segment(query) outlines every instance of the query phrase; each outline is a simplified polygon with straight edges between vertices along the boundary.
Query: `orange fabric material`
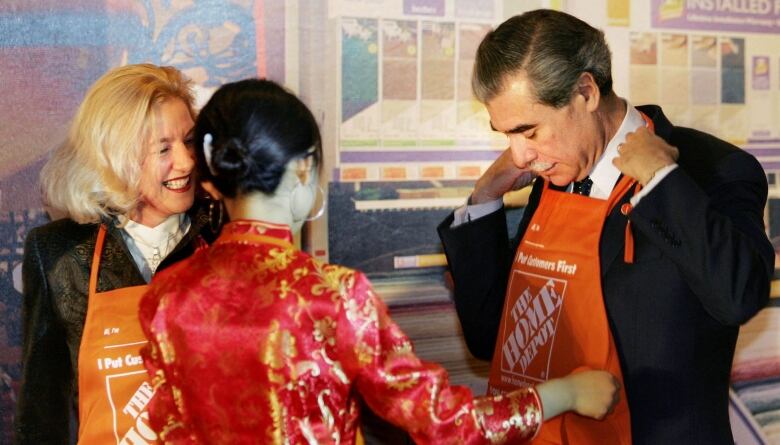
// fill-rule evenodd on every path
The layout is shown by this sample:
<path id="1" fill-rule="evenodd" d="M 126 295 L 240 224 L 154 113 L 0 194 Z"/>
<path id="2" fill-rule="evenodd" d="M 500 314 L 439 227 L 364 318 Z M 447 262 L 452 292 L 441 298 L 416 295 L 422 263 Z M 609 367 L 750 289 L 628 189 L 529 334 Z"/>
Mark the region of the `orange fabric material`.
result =
<path id="1" fill-rule="evenodd" d="M 489 380 L 489 392 L 502 393 L 519 387 L 537 384 L 552 378 L 563 377 L 582 368 L 605 369 L 623 381 L 616 348 L 610 332 L 602 295 L 600 274 L 599 241 L 606 216 L 637 181 L 623 176 L 607 201 L 551 189 L 546 182 L 538 207 L 515 254 Z M 631 441 L 630 420 L 625 393 L 621 388 L 620 401 L 613 412 L 600 422 L 574 413 L 567 413 L 544 422 L 534 444 L 564 444 L 629 445 Z"/>
<path id="2" fill-rule="evenodd" d="M 96 292 L 99 266 L 106 233 L 105 227 L 101 225 L 97 238 L 90 275 L 88 308 L 79 353 L 79 445 L 108 444 L 112 443 L 141 445 L 156 443 L 156 434 L 149 426 L 149 415 L 146 408 L 153 394 L 140 353 L 140 348 L 147 343 L 138 321 L 138 308 L 141 297 L 148 286 L 144 285 L 117 289 L 100 293 Z"/>
<path id="3" fill-rule="evenodd" d="M 624 258 L 624 262 L 628 264 L 632 264 L 634 260 L 634 246 L 631 225 L 630 221 L 627 222 L 625 233 L 625 239 Z"/>

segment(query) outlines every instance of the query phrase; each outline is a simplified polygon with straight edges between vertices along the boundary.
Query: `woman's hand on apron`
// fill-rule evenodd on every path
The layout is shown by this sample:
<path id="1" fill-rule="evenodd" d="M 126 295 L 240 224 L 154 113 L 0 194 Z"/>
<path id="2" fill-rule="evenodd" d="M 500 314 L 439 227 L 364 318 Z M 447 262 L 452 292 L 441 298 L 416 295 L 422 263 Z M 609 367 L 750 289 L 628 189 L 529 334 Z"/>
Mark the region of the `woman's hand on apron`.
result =
<path id="1" fill-rule="evenodd" d="M 586 370 L 579 372 L 575 372 L 563 378 L 553 379 L 538 385 L 536 389 L 541 400 L 545 421 L 567 411 L 573 411 L 581 415 L 597 419 L 601 419 L 610 413 L 619 400 L 619 393 L 620 385 L 617 379 L 611 374 L 605 371 L 595 370 Z"/>
<path id="2" fill-rule="evenodd" d="M 564 380 L 568 380 L 572 388 L 573 400 L 572 410 L 581 415 L 597 419 L 601 419 L 610 413 L 619 400 L 619 394 L 620 384 L 616 378 L 611 374 L 605 371 L 595 370 L 586 370 L 588 371 L 576 372 L 564 378 Z"/>

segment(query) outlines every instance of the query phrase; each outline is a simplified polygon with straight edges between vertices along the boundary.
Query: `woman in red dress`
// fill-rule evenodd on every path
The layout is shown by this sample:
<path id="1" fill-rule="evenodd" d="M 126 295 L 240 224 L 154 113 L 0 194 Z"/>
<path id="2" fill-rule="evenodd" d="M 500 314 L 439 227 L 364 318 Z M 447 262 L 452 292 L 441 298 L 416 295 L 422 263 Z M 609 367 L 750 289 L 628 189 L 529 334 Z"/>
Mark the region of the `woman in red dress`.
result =
<path id="1" fill-rule="evenodd" d="M 151 422 L 166 443 L 185 444 L 324 444 L 355 443 L 359 421 L 358 398 L 362 399 L 374 412 L 406 430 L 417 443 L 519 443 L 532 440 L 542 421 L 567 410 L 598 418 L 608 413 L 615 401 L 617 385 L 611 375 L 602 371 L 586 371 L 500 396 L 475 398 L 466 387 L 449 386 L 446 370 L 435 364 L 424 362 L 415 355 L 410 341 L 388 315 L 387 308 L 361 272 L 320 261 L 293 246 L 293 236 L 312 211 L 318 186 L 317 172 L 322 157 L 318 127 L 311 113 L 299 99 L 271 81 L 250 79 L 222 86 L 205 106 L 196 122 L 196 155 L 203 168 L 203 186 L 214 196 L 223 200 L 231 220 L 213 245 L 157 275 L 141 304 L 141 322 L 149 341 L 144 360 L 157 392 L 150 406 Z"/>

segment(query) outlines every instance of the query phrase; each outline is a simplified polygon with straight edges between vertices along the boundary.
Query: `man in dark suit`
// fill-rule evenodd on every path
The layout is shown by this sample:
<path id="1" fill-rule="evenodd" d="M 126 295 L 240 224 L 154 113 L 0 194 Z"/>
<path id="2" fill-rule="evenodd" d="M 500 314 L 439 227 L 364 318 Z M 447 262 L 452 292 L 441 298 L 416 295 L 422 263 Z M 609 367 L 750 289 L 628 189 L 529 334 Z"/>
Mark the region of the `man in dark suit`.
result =
<path id="1" fill-rule="evenodd" d="M 593 313 L 606 312 L 612 347 L 616 349 L 630 411 L 631 436 L 634 444 L 733 444 L 728 415 L 728 381 L 739 325 L 749 319 L 768 302 L 774 255 L 764 230 L 763 213 L 767 195 L 766 177 L 757 160 L 742 150 L 703 132 L 671 125 L 658 106 L 634 107 L 612 91 L 610 52 L 601 32 L 563 12 L 540 10 L 513 17 L 486 36 L 477 53 L 472 84 L 476 97 L 487 106 L 493 129 L 507 135 L 510 145 L 479 179 L 467 205 L 455 211 L 438 227 L 454 282 L 454 299 L 468 347 L 476 357 L 493 360 L 491 379 L 502 369 L 509 350 L 533 358 L 540 348 L 573 350 L 577 345 L 558 345 L 562 338 L 547 334 L 525 349 L 517 344 L 525 331 L 514 327 L 504 300 L 520 301 L 510 280 L 529 275 L 520 268 L 529 264 L 525 243 L 553 221 L 567 220 L 547 240 L 587 238 L 587 233 L 566 233 L 568 224 L 577 225 L 564 205 L 550 206 L 551 197 L 599 209 L 598 200 L 615 200 L 592 230 L 598 235 L 594 250 L 597 289 L 601 291 Z M 501 196 L 533 182 L 533 188 L 515 238 L 509 240 Z M 545 246 L 536 246 L 534 267 L 556 264 L 543 258 Z M 572 283 L 566 290 L 566 303 L 585 298 Z M 583 182 L 587 198 L 566 198 L 578 182 Z M 638 183 L 621 196 L 613 189 L 624 179 Z M 560 314 L 556 320 L 566 320 L 565 304 Z M 509 335 L 512 349 L 500 343 Z M 577 338 L 587 339 L 587 330 Z"/>

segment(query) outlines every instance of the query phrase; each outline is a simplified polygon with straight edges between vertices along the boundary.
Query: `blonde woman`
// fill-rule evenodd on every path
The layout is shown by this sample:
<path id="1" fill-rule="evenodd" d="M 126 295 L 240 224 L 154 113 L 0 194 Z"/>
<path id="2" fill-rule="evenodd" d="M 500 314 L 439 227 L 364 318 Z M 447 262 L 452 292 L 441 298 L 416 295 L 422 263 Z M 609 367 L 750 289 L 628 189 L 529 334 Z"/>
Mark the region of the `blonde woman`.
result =
<path id="1" fill-rule="evenodd" d="M 44 200 L 52 209 L 68 216 L 31 231 L 26 240 L 23 270 L 24 292 L 24 377 L 16 414 L 16 442 L 20 444 L 71 443 L 78 433 L 79 444 L 132 443 L 153 443 L 157 436 L 148 426 L 146 406 L 152 394 L 138 350 L 145 342 L 137 320 L 138 301 L 154 273 L 193 253 L 195 249 L 213 239 L 213 230 L 205 204 L 195 199 L 196 175 L 192 139 L 194 121 L 193 98 L 189 83 L 177 69 L 146 64 L 120 67 L 105 74 L 89 89 L 73 120 L 67 139 L 54 153 L 40 174 Z M 71 427 L 71 419 L 78 419 L 77 431 Z"/>

